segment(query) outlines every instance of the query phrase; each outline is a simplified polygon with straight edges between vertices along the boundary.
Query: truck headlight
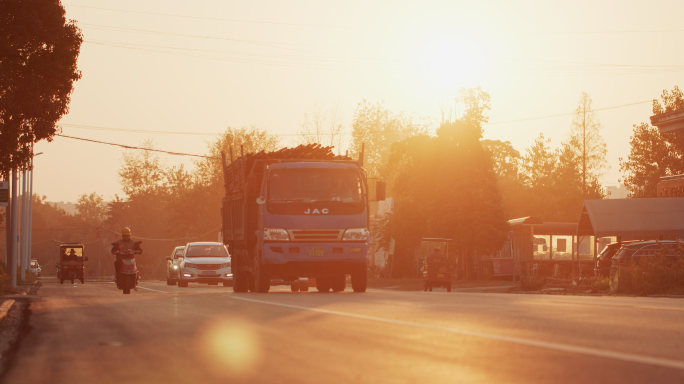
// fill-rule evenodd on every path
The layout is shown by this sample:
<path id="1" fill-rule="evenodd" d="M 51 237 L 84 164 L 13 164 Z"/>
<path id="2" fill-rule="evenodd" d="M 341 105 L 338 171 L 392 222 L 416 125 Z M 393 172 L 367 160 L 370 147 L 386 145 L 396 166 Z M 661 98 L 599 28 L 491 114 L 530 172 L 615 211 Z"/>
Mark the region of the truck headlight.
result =
<path id="1" fill-rule="evenodd" d="M 347 229 L 344 234 L 342 240 L 345 241 L 364 241 L 368 239 L 368 232 L 366 228 L 350 228 L 352 229 Z"/>
<path id="2" fill-rule="evenodd" d="M 283 241 L 288 241 L 290 240 L 289 235 L 285 229 L 273 228 L 264 228 L 264 240 Z"/>

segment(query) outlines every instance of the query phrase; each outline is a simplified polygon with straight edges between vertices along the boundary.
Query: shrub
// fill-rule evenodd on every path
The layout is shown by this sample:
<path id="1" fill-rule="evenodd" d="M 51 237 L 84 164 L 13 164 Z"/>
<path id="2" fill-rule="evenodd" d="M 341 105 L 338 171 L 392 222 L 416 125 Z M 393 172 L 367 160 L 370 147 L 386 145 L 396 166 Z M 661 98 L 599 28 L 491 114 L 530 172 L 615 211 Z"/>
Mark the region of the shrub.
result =
<path id="1" fill-rule="evenodd" d="M 622 275 L 629 275 L 629 289 L 632 293 L 643 294 L 658 294 L 669 293 L 682 290 L 684 287 L 684 259 L 680 258 L 673 262 L 662 256 L 656 256 L 652 258 L 643 258 L 639 264 L 632 264 Z"/>

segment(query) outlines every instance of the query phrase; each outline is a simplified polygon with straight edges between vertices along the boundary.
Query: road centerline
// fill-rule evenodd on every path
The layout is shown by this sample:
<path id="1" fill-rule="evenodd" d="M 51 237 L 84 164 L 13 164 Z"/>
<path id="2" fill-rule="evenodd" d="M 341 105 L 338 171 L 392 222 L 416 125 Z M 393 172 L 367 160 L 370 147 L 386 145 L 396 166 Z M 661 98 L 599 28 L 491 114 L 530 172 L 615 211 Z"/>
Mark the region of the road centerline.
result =
<path id="1" fill-rule="evenodd" d="M 680 370 L 684 370 L 684 361 L 674 360 L 656 357 L 626 353 L 572 345 L 550 342 L 500 335 L 465 330 L 431 325 L 365 315 L 315 308 L 258 300 L 228 295 L 222 295 L 231 299 L 302 310 L 365 320 L 412 327 L 445 332 L 449 333 L 517 344 L 522 345 L 542 348 L 564 352 L 607 358 L 643 364 L 653 365 L 676 369 Z"/>

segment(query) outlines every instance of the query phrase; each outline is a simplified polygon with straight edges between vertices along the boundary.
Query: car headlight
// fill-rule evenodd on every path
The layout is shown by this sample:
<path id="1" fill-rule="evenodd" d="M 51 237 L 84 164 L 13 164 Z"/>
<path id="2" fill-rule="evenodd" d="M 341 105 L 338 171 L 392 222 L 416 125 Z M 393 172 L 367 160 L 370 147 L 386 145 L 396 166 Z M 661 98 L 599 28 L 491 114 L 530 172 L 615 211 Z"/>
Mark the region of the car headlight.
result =
<path id="1" fill-rule="evenodd" d="M 229 262 L 221 264 L 219 268 L 224 268 L 229 267 L 231 266 L 231 262 Z"/>
<path id="2" fill-rule="evenodd" d="M 177 265 L 173 265 L 172 268 L 173 269 L 178 269 L 178 266 Z"/>
<path id="3" fill-rule="evenodd" d="M 264 239 L 266 240 L 283 241 L 288 241 L 290 240 L 289 235 L 285 229 L 273 228 L 264 228 Z"/>
<path id="4" fill-rule="evenodd" d="M 199 267 L 195 264 L 191 263 L 186 263 L 185 262 L 184 267 L 189 268 L 196 268 Z"/>
<path id="5" fill-rule="evenodd" d="M 368 239 L 368 232 L 366 228 L 350 228 L 352 229 L 347 229 L 344 234 L 342 240 L 345 241 L 363 241 Z"/>

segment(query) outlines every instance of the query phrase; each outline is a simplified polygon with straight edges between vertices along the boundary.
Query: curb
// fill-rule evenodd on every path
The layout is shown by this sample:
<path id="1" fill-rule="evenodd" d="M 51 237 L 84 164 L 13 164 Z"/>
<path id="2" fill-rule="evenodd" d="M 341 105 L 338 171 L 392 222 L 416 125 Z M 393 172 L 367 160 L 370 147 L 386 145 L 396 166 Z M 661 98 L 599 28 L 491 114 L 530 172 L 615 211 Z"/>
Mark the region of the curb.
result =
<path id="1" fill-rule="evenodd" d="M 15 300 L 9 299 L 10 300 L 5 300 L 0 306 L 0 320 L 2 320 L 6 316 L 9 311 L 9 310 L 15 302 Z"/>

